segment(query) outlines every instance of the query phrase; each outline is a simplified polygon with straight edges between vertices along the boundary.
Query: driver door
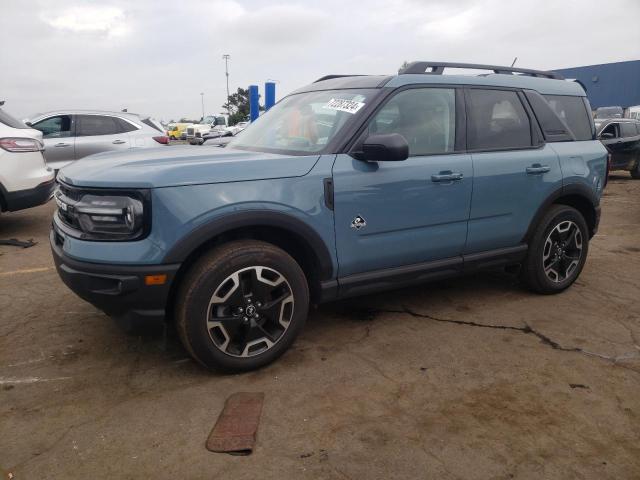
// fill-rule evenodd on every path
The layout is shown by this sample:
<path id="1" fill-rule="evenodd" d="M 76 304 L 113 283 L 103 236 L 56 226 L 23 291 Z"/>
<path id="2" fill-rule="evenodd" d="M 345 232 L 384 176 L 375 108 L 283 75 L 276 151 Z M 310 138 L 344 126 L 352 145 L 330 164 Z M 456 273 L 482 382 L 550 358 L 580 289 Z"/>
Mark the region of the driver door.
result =
<path id="1" fill-rule="evenodd" d="M 465 124 L 456 120 L 456 88 L 413 88 L 401 91 L 386 101 L 370 122 L 361 140 L 370 134 L 399 133 L 409 142 L 409 158 L 403 161 L 373 162 L 358 160 L 346 154 L 337 155 L 333 170 L 335 212 L 335 227 L 341 289 L 357 288 L 348 285 L 379 275 L 383 277 L 397 267 L 415 277 L 423 271 L 439 265 L 457 270 L 461 268 L 471 202 L 472 180 L 472 163 L 470 154 L 456 151 L 456 139 Z"/>

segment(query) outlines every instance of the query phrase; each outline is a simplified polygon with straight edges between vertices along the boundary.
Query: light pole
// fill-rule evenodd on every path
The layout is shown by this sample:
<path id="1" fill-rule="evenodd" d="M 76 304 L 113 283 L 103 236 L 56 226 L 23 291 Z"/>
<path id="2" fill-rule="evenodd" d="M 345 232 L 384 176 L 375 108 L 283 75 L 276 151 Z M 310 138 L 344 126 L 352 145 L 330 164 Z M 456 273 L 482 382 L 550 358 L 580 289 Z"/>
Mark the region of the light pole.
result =
<path id="1" fill-rule="evenodd" d="M 202 113 L 202 117 L 203 119 L 205 115 L 204 102 L 204 93 L 202 92 L 199 94 L 201 95 Z"/>
<path id="2" fill-rule="evenodd" d="M 230 94 L 229 91 L 229 81 L 228 62 L 231 56 L 228 54 L 224 54 L 222 57 L 225 61 L 226 86 L 227 96 L 227 113 L 230 118 L 231 115 L 229 101 Z"/>

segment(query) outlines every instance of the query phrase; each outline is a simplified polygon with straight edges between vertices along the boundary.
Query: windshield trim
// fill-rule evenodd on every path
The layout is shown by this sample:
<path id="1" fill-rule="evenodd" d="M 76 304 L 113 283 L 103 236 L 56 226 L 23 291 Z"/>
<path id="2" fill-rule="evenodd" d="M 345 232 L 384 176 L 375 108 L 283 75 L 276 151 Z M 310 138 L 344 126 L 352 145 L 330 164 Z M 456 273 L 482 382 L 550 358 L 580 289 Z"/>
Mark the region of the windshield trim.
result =
<path id="1" fill-rule="evenodd" d="M 321 149 L 317 151 L 270 148 L 268 147 L 238 146 L 234 145 L 236 138 L 226 145 L 226 148 L 240 150 L 292 156 L 317 156 L 341 153 L 345 145 L 364 122 L 366 122 L 372 110 L 376 108 L 385 89 L 381 87 L 373 87 L 369 88 L 357 87 L 351 87 L 349 88 L 329 88 L 320 90 L 304 91 L 303 92 L 297 91 L 282 98 L 278 103 L 286 99 L 294 96 L 329 91 L 371 91 L 370 96 L 367 100 L 365 107 L 363 108 L 354 115 L 354 121 L 339 130 L 329 142 Z M 269 114 L 269 111 L 262 113 L 261 117 Z M 246 127 L 250 128 L 251 122 Z"/>

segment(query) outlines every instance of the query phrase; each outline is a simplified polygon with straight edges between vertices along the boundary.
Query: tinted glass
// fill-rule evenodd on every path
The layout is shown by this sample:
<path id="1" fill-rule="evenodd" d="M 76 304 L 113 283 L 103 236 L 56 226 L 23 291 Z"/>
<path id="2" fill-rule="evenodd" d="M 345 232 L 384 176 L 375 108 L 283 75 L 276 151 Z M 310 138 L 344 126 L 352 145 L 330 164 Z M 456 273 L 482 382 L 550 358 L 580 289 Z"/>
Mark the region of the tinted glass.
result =
<path id="1" fill-rule="evenodd" d="M 137 130 L 137 127 L 136 127 L 132 124 L 120 118 L 115 118 L 115 119 L 118 124 L 120 133 L 127 132 L 129 132 Z"/>
<path id="2" fill-rule="evenodd" d="M 560 118 L 563 119 L 577 140 L 591 140 L 593 136 L 590 113 L 585 106 L 582 97 L 568 96 L 546 95 L 547 102 Z"/>
<path id="3" fill-rule="evenodd" d="M 621 123 L 621 136 L 624 137 L 633 137 L 638 135 L 637 131 L 634 124 L 629 122 L 630 123 Z"/>
<path id="4" fill-rule="evenodd" d="M 152 128 L 160 132 L 164 131 L 160 125 L 152 119 L 150 118 L 146 118 L 141 120 L 142 122 L 143 123 Z M 131 130 L 126 130 L 129 131 Z"/>
<path id="5" fill-rule="evenodd" d="M 93 115 L 80 115 L 76 117 L 77 119 L 77 128 L 76 126 L 77 136 L 88 136 L 111 135 L 120 133 L 120 127 L 116 118 L 107 116 Z"/>
<path id="6" fill-rule="evenodd" d="M 30 128 L 22 122 L 16 119 L 12 116 L 0 109 L 0 122 L 10 127 L 15 128 Z"/>
<path id="7" fill-rule="evenodd" d="M 403 136 L 408 142 L 410 156 L 434 154 L 452 152 L 455 144 L 455 91 L 451 89 L 427 88 L 423 89 L 410 89 L 399 93 L 390 99 L 375 116 L 369 125 L 369 135 L 397 133 Z"/>
<path id="8" fill-rule="evenodd" d="M 511 91 L 471 89 L 468 96 L 470 121 L 467 130 L 469 149 L 503 149 L 528 147 L 532 145 L 530 122 L 525 110 L 517 94 Z"/>
<path id="9" fill-rule="evenodd" d="M 638 134 L 640 134 L 640 124 L 636 124 L 636 129 Z"/>
<path id="10" fill-rule="evenodd" d="M 229 148 L 235 148 L 302 155 L 319 152 L 343 129 L 357 121 L 370 98 L 380 92 L 377 90 L 350 89 L 342 90 L 307 92 L 286 97 L 248 126 L 242 136 L 236 138 L 229 144 Z"/>
<path id="11" fill-rule="evenodd" d="M 40 130 L 43 134 L 43 138 L 62 138 L 71 136 L 71 115 L 61 115 L 48 118 L 33 124 L 33 128 Z"/>

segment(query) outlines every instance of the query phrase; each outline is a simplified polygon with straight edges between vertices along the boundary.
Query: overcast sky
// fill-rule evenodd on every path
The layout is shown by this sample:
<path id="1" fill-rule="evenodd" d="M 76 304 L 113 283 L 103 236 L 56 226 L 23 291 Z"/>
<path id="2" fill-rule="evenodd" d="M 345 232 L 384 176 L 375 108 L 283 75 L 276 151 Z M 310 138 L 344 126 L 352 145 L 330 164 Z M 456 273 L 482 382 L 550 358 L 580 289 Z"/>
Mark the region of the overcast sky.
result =
<path id="1" fill-rule="evenodd" d="M 206 114 L 219 113 L 226 97 L 223 54 L 230 54 L 230 90 L 255 83 L 262 87 L 267 79 L 277 80 L 277 98 L 328 73 L 393 74 L 404 60 L 439 60 L 509 65 L 517 55 L 517 66 L 548 69 L 640 59 L 640 0 L 430 0 L 325 0 L 321 1 L 223 0 L 191 0 L 187 2 L 158 0 L 43 1 L 33 0 L 0 0 L 0 100 L 7 100 L 4 108 L 22 119 L 30 114 L 59 108 L 122 109 L 150 114 L 166 121 L 183 117 L 201 117 L 201 91 L 204 95 Z"/>

